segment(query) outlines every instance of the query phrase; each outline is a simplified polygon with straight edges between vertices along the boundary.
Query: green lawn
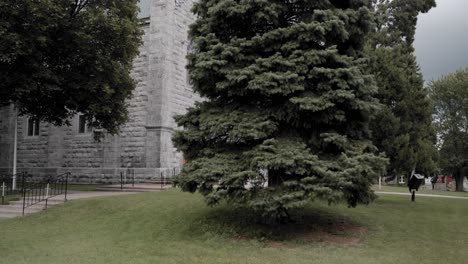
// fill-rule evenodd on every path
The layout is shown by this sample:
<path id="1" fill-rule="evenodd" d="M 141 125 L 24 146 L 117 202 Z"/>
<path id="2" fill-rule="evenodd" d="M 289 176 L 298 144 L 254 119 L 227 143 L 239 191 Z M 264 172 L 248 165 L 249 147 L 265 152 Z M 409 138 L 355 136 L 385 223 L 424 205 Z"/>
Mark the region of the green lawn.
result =
<path id="1" fill-rule="evenodd" d="M 3 200 L 3 201 L 5 205 L 9 204 L 10 201 L 17 201 L 21 199 L 21 198 L 20 194 L 15 194 L 13 195 L 6 195 Z M 0 196 L 0 206 L 2 202 L 1 198 L 2 199 Z"/>
<path id="2" fill-rule="evenodd" d="M 345 206 L 328 206 L 317 202 L 302 210 L 293 213 L 297 220 L 296 227 L 289 225 L 264 226 L 255 222 L 255 217 L 248 213 L 230 209 L 226 205 L 210 208 L 205 206 L 200 196 L 183 193 L 177 190 L 170 191 L 72 201 L 44 212 L 22 218 L 0 221 L 0 263 L 11 264 L 23 263 L 46 264 L 76 264 L 160 263 L 164 264 L 179 263 L 300 263 L 393 264 L 397 263 L 458 264 L 468 259 L 468 224 L 468 200 L 462 200 L 419 197 L 415 203 L 409 202 L 407 197 L 383 195 L 372 205 L 349 209 Z"/>
<path id="3" fill-rule="evenodd" d="M 451 191 L 431 190 L 424 190 L 420 189 L 420 190 L 416 192 L 416 196 L 418 193 L 425 194 L 443 195 L 450 196 L 459 196 L 468 197 L 468 192 L 459 192 Z M 388 192 L 394 192 L 409 193 L 408 187 L 406 186 L 389 186 L 383 185 L 381 190 L 379 190 L 377 185 L 373 185 L 373 190 L 377 191 Z"/>

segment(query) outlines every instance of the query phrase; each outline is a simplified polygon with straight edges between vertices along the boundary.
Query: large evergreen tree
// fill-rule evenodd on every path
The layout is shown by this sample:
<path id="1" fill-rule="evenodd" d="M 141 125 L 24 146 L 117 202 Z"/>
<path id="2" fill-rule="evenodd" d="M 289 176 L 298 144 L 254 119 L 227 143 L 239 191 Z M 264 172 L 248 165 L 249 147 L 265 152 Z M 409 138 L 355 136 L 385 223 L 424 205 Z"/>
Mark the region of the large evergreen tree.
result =
<path id="1" fill-rule="evenodd" d="M 363 49 L 366 37 L 371 27 L 372 16 L 368 1 L 308 0 L 283 1 L 275 0 L 240 1 L 230 0 L 199 0 L 193 9 L 198 18 L 189 31 L 194 45 L 194 53 L 190 55 L 188 67 L 194 90 L 207 99 L 189 110 L 187 114 L 177 117 L 177 124 L 185 128 L 174 136 L 175 146 L 184 153 L 187 163 L 175 183 L 185 191 L 202 193 L 210 205 L 223 200 L 255 209 L 268 216 L 288 217 L 288 209 L 300 207 L 310 200 L 323 199 L 331 203 L 345 200 L 351 206 L 372 201 L 375 197 L 369 187 L 382 170 L 385 160 L 374 154 L 375 148 L 369 140 L 368 121 L 379 106 L 373 96 L 376 90 L 372 77 L 363 73 Z"/>
<path id="2" fill-rule="evenodd" d="M 384 106 L 375 119 L 371 122 L 374 144 L 390 158 L 390 166 L 388 166 L 387 175 L 403 175 L 410 176 L 413 171 L 429 174 L 436 170 L 437 152 L 435 145 L 436 138 L 431 116 L 431 107 L 427 92 L 424 88 L 424 82 L 415 58 L 413 45 L 417 18 L 417 14 L 427 12 L 436 5 L 434 0 L 416 0 L 412 1 L 400 0 L 374 0 L 374 9 L 376 13 L 376 31 L 372 33 L 365 49 L 371 59 L 369 66 L 370 72 L 374 74 L 379 88 L 378 98 Z"/>
<path id="3" fill-rule="evenodd" d="M 12 103 L 17 105 L 21 114 L 26 114 L 38 119 L 58 125 L 66 124 L 78 112 L 82 113 L 95 128 L 104 128 L 112 134 L 117 133 L 119 128 L 127 119 L 126 101 L 131 95 L 135 85 L 130 73 L 133 58 L 138 54 L 142 33 L 139 27 L 137 0 L 9 0 L 0 2 L 0 106 Z"/>
<path id="4" fill-rule="evenodd" d="M 449 174 L 453 175 L 456 181 L 458 191 L 463 191 L 463 183 L 465 176 L 468 177 L 468 68 L 443 77 L 437 81 L 432 81 L 429 85 L 430 96 L 434 103 L 434 117 L 439 138 L 440 150 L 440 165 L 443 172 Z"/>

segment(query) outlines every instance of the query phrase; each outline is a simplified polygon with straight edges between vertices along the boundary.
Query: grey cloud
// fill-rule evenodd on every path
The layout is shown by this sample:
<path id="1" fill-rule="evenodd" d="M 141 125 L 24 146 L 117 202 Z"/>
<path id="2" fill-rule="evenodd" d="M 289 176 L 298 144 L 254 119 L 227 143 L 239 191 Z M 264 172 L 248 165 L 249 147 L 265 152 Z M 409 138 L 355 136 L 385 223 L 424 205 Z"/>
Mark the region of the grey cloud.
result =
<path id="1" fill-rule="evenodd" d="M 419 65 L 426 81 L 439 78 L 442 76 L 461 68 L 468 67 L 468 1 L 464 0 L 437 0 L 437 7 L 433 9 L 427 14 L 423 14 L 418 17 L 418 23 L 414 46 Z"/>

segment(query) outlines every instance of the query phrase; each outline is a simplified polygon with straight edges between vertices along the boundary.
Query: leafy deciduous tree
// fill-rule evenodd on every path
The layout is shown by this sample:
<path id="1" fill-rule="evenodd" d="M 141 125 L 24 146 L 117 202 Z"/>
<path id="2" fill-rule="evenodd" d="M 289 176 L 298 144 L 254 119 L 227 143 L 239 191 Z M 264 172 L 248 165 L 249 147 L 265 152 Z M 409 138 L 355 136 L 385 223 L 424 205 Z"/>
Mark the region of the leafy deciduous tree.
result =
<path id="1" fill-rule="evenodd" d="M 120 1 L 116 0 L 13 0 L 0 2 L 0 105 L 14 103 L 19 106 L 20 113 L 58 125 L 66 124 L 72 116 L 79 112 L 83 113 L 89 122 L 96 128 L 103 128 L 113 134 L 118 132 L 118 127 L 126 121 L 127 115 L 125 100 L 129 98 L 135 86 L 134 82 L 129 75 L 133 58 L 137 55 L 142 33 L 139 29 L 137 0 Z"/>
<path id="2" fill-rule="evenodd" d="M 429 85 L 430 96 L 434 104 L 434 120 L 436 125 L 439 138 L 440 152 L 440 164 L 443 171 L 453 175 L 456 181 L 458 191 L 463 191 L 463 184 L 464 176 L 468 176 L 468 68 L 443 77 L 437 81 L 432 81 Z"/>

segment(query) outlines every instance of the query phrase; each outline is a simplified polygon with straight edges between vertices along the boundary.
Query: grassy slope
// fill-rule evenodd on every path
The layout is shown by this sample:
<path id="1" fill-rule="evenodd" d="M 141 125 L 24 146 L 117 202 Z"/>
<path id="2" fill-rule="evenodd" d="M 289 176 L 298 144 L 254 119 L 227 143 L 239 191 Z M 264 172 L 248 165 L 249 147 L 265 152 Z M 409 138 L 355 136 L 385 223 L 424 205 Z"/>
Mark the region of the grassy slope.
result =
<path id="1" fill-rule="evenodd" d="M 163 192 L 73 201 L 42 213 L 0 222 L 0 263 L 10 264 L 25 263 L 44 264 L 65 263 L 69 264 L 104 263 L 165 263 L 345 263 L 350 264 L 383 263 L 445 263 L 461 263 L 468 258 L 466 247 L 468 241 L 466 220 L 468 216 L 468 200 L 456 200 L 419 197 L 417 203 L 409 203 L 407 197 L 384 195 L 374 204 L 351 209 L 341 206 L 330 207 L 320 204 L 315 204 L 297 214 L 301 224 L 325 222 L 329 219 L 352 221 L 368 227 L 369 231 L 360 245 L 349 247 L 299 241 L 284 235 L 282 229 L 256 229 L 249 216 L 223 206 L 207 209 L 198 195 L 184 194 L 174 190 Z M 286 239 L 279 248 L 263 240 L 271 236 Z M 255 239 L 233 239 L 240 236 L 253 236 Z"/>

